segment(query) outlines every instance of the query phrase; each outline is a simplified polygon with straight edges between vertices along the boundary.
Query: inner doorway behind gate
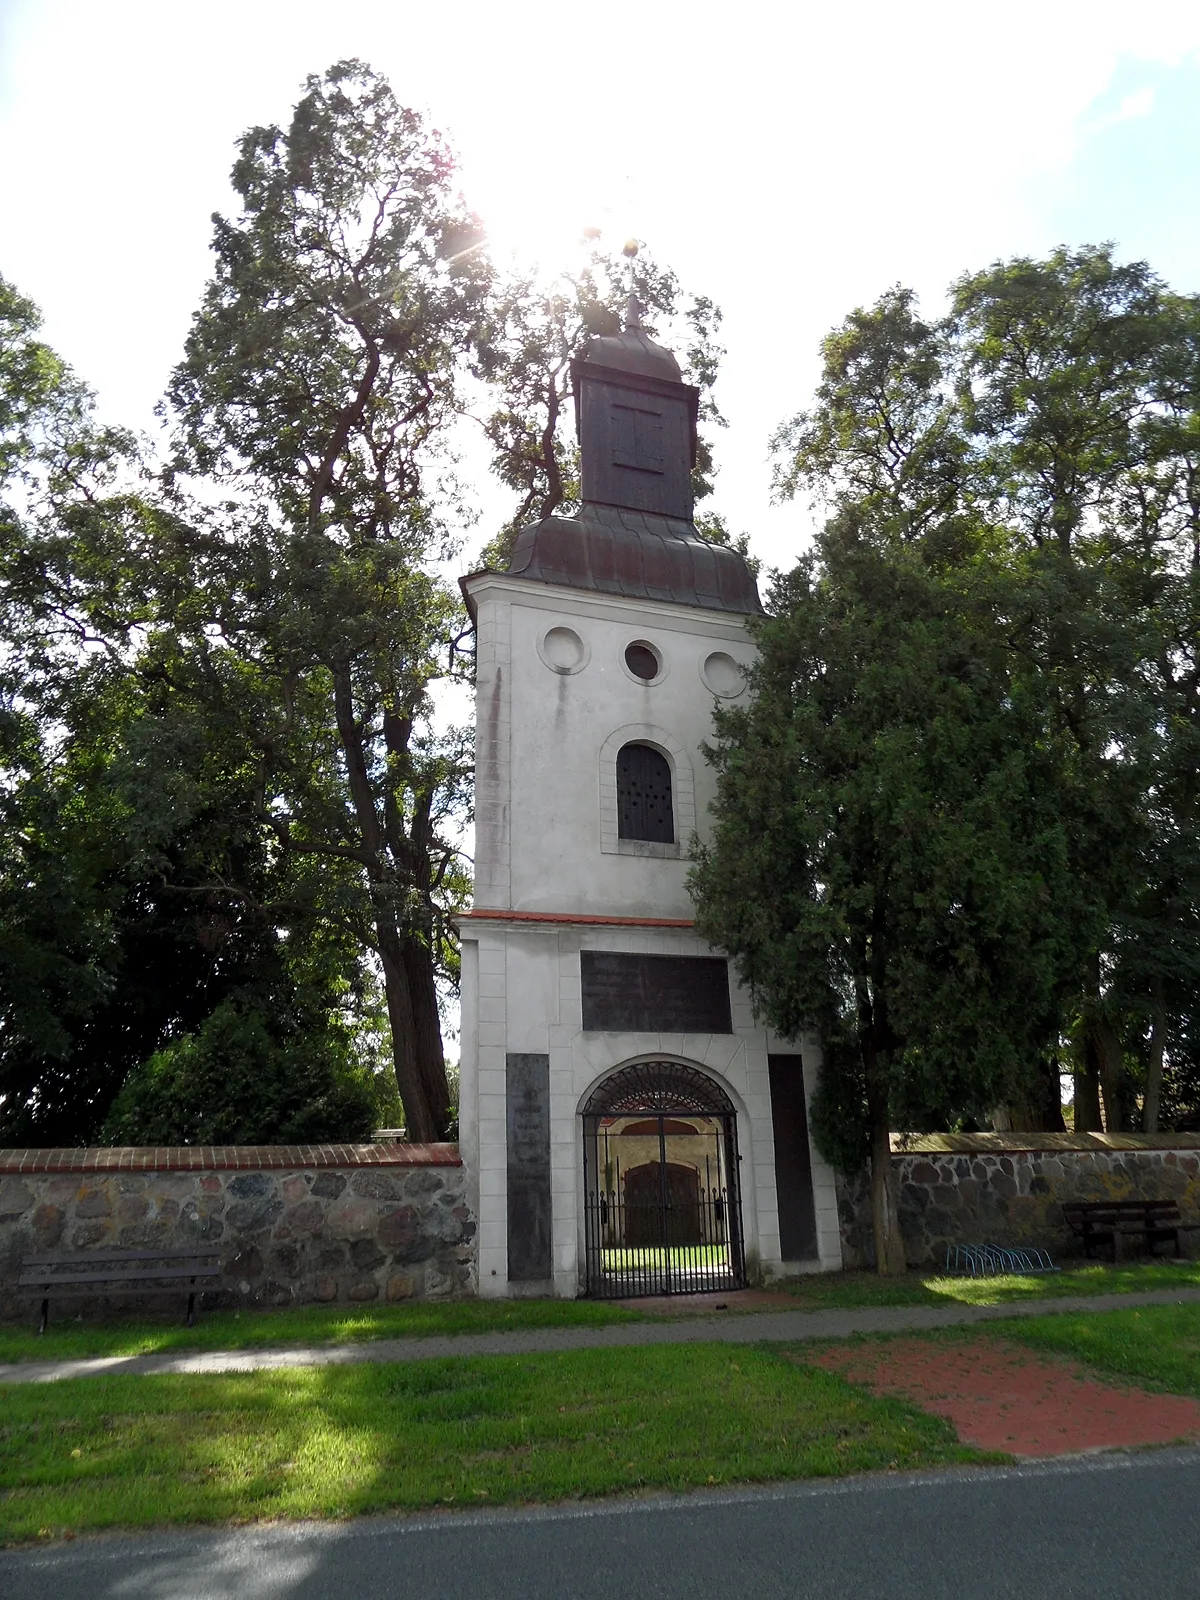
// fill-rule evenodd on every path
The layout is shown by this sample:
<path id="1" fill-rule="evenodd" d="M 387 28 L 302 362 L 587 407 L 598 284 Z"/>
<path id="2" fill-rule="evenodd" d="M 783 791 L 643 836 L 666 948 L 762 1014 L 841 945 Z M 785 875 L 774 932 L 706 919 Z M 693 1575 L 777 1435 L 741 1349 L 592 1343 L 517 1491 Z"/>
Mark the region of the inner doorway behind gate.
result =
<path id="1" fill-rule="evenodd" d="M 745 1256 L 738 1170 L 736 1111 L 722 1087 L 698 1069 L 679 1062 L 654 1060 L 623 1067 L 597 1087 L 583 1109 L 586 1293 L 605 1298 L 731 1290 L 745 1286 Z"/>

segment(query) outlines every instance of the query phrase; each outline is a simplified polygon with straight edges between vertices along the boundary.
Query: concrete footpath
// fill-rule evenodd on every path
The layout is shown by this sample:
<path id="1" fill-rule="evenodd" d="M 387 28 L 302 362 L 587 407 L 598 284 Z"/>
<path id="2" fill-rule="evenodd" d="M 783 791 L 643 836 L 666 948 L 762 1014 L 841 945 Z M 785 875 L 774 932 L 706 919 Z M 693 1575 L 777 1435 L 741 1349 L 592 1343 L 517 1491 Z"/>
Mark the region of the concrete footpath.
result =
<path id="1" fill-rule="evenodd" d="M 590 1348 L 623 1348 L 702 1343 L 791 1342 L 846 1338 L 858 1334 L 918 1332 L 1055 1313 L 1085 1313 L 1173 1304 L 1200 1304 L 1200 1289 L 1175 1288 L 1149 1292 L 1066 1298 L 1044 1298 L 992 1306 L 920 1306 L 814 1311 L 770 1311 L 742 1314 L 725 1313 L 678 1320 L 650 1321 L 602 1327 L 553 1328 L 383 1340 L 328 1346 L 100 1357 L 50 1362 L 33 1360 L 0 1365 L 0 1384 L 36 1383 L 113 1375 L 204 1374 L 531 1353 L 554 1353 Z"/>

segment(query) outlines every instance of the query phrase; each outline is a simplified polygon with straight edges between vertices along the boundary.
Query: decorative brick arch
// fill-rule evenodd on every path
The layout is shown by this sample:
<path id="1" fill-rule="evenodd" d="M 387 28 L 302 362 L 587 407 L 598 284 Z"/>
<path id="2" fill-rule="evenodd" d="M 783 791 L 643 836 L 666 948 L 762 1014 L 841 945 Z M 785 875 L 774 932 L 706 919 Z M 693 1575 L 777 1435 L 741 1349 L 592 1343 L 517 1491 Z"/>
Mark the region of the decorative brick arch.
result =
<path id="1" fill-rule="evenodd" d="M 581 1105 L 584 1246 L 586 1292 L 602 1298 L 733 1289 L 746 1286 L 746 1261 L 739 1164 L 736 1105 L 717 1076 L 698 1065 L 670 1056 L 651 1056 L 616 1067 L 594 1084 Z M 704 1140 L 702 1165 L 692 1144 L 695 1134 Z M 686 1149 L 672 1142 L 686 1133 Z M 680 1127 L 675 1118 L 687 1118 L 687 1127 Z"/>
<path id="2" fill-rule="evenodd" d="M 748 1126 L 749 1114 L 742 1092 L 730 1080 L 722 1068 L 706 1063 L 701 1052 L 694 1057 L 678 1055 L 670 1051 L 655 1050 L 638 1054 L 606 1065 L 591 1077 L 577 1099 L 576 1115 L 584 1115 L 592 1101 L 601 1093 L 605 1084 L 622 1074 L 653 1064 L 671 1069 L 685 1069 L 688 1074 L 699 1074 L 715 1086 L 722 1097 L 730 1103 L 724 1107 Z M 701 1043 L 706 1036 L 700 1036 L 695 1043 Z"/>
<path id="3" fill-rule="evenodd" d="M 581 1115 L 620 1115 L 638 1111 L 656 1114 L 661 1111 L 685 1114 L 737 1116 L 737 1107 L 717 1076 L 696 1064 L 668 1056 L 656 1055 L 617 1067 L 602 1076 L 585 1098 L 580 1109 Z"/>
<path id="4" fill-rule="evenodd" d="M 599 783 L 601 853 L 678 858 L 685 854 L 688 841 L 696 826 L 695 785 L 692 763 L 686 748 L 666 729 L 647 723 L 632 723 L 617 729 L 605 740 L 600 752 Z M 618 751 L 629 743 L 646 744 L 659 751 L 670 763 L 676 841 L 672 844 L 619 838 L 616 766 Z"/>

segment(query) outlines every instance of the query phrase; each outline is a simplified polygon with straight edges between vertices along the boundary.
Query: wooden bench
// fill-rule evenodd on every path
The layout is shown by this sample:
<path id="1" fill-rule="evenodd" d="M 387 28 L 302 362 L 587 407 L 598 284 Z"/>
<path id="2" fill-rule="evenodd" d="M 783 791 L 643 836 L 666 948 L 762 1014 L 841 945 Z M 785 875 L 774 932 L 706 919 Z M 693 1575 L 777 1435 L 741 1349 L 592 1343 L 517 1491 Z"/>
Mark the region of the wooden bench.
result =
<path id="1" fill-rule="evenodd" d="M 1128 1244 L 1141 1244 L 1152 1256 L 1160 1243 L 1173 1243 L 1176 1257 L 1183 1254 L 1182 1235 L 1190 1230 L 1200 1228 L 1200 1224 L 1183 1222 L 1176 1201 L 1163 1199 L 1063 1203 L 1063 1212 L 1072 1231 L 1082 1239 L 1086 1256 L 1091 1257 L 1096 1248 L 1102 1246 L 1109 1252 L 1114 1263 L 1124 1258 Z"/>
<path id="2" fill-rule="evenodd" d="M 181 1284 L 187 1279 L 188 1293 L 186 1321 L 189 1328 L 193 1323 L 197 1287 L 220 1280 L 219 1253 L 215 1246 L 208 1247 L 152 1250 L 117 1250 L 95 1249 L 82 1252 L 33 1255 L 23 1258 L 16 1288 L 41 1292 L 42 1298 L 38 1333 L 43 1333 L 47 1327 L 50 1295 L 95 1293 L 101 1289 L 153 1284 Z"/>

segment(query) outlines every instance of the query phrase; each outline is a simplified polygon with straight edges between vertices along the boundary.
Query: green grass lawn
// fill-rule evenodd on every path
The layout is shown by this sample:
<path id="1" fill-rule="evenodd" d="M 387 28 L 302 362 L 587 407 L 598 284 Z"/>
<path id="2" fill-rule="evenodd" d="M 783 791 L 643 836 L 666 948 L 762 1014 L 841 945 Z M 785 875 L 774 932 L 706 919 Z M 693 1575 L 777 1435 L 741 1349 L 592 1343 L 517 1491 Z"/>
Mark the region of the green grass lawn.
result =
<path id="1" fill-rule="evenodd" d="M 606 1271 L 627 1271 L 633 1269 L 661 1272 L 669 1266 L 673 1271 L 699 1268 L 710 1269 L 729 1266 L 729 1247 L 725 1244 L 694 1244 L 665 1247 L 607 1247 L 602 1250 L 603 1265 Z"/>
<path id="2" fill-rule="evenodd" d="M 1115 1267 L 1100 1263 L 1080 1264 L 1056 1273 L 973 1278 L 911 1272 L 901 1279 L 886 1279 L 872 1272 L 818 1274 L 783 1281 L 778 1287 L 784 1288 L 798 1308 L 813 1310 L 948 1304 L 993 1305 L 1032 1299 L 1138 1292 L 1179 1287 L 1200 1288 L 1200 1261 L 1146 1260 Z"/>
<path id="3" fill-rule="evenodd" d="M 1200 1304 L 1136 1307 L 1092 1315 L 1065 1314 L 992 1323 L 991 1331 L 1040 1351 L 1065 1355 L 1089 1365 L 1103 1374 L 1147 1387 L 1200 1397 Z"/>
<path id="4" fill-rule="evenodd" d="M 51 1303 L 51 1323 L 45 1335 L 37 1335 L 32 1315 L 21 1323 L 0 1323 L 0 1362 L 29 1359 L 50 1360 L 103 1355 L 135 1355 L 177 1350 L 225 1350 L 282 1346 L 335 1344 L 383 1338 L 412 1337 L 552 1327 L 600 1326 L 639 1320 L 639 1314 L 609 1303 L 578 1300 L 461 1300 L 360 1308 L 308 1306 L 285 1310 L 200 1312 L 192 1329 L 185 1327 L 181 1317 L 107 1322 L 77 1321 Z"/>
<path id="5" fill-rule="evenodd" d="M 338 1517 L 392 1509 L 546 1501 L 653 1488 L 675 1490 L 715 1483 L 810 1477 L 1007 1459 L 959 1445 L 949 1424 L 898 1401 L 876 1400 L 831 1374 L 797 1365 L 775 1348 L 702 1346 L 444 1360 L 419 1363 L 197 1377 L 122 1378 L 0 1388 L 0 1543 L 106 1528 L 288 1517 Z"/>
<path id="6" fill-rule="evenodd" d="M 35 1386 L 0 1386 L 0 1543 L 86 1530 L 283 1517 L 335 1517 L 394 1509 L 556 1500 L 651 1488 L 664 1489 L 1004 1459 L 958 1445 L 948 1424 L 897 1401 L 878 1400 L 829 1373 L 802 1365 L 808 1347 L 698 1345 L 445 1360 L 337 1369 L 145 1378 L 122 1376 Z M 1200 1397 L 1200 1304 L 1008 1319 L 988 1326 L 996 1334 L 1034 1349 L 1070 1356 L 1111 1377 Z M 309 1308 L 295 1313 L 213 1315 L 192 1332 L 210 1345 L 280 1344 L 282 1327 L 304 1340 L 623 1320 L 629 1312 L 585 1302 L 459 1303 L 354 1311 Z M 1091 1292 L 1196 1281 L 1165 1264 L 1085 1270 Z M 145 1349 L 185 1329 L 133 1323 L 122 1329 L 59 1329 L 59 1336 L 106 1334 Z M 961 1330 L 942 1330 L 933 1340 L 963 1338 Z M 36 1346 L 49 1353 L 54 1332 Z"/>
<path id="7" fill-rule="evenodd" d="M 79 1321 L 52 1306 L 50 1327 L 45 1337 L 35 1334 L 32 1313 L 23 1323 L 0 1323 L 0 1362 L 30 1359 L 65 1359 L 103 1355 L 133 1355 L 182 1350 L 238 1349 L 340 1343 L 386 1338 L 555 1327 L 589 1327 L 638 1320 L 641 1314 L 616 1302 L 528 1300 L 502 1301 L 466 1300 L 358 1308 L 309 1306 L 287 1310 L 201 1313 L 191 1331 L 177 1317 L 106 1322 Z M 787 1304 L 803 1310 L 866 1308 L 891 1305 L 1002 1304 L 1043 1297 L 1089 1295 L 1200 1286 L 1200 1263 L 1159 1260 L 1114 1267 L 1095 1264 L 1049 1275 L 971 1279 L 912 1273 L 900 1280 L 883 1279 L 869 1272 L 814 1275 L 777 1285 L 788 1297 Z"/>

